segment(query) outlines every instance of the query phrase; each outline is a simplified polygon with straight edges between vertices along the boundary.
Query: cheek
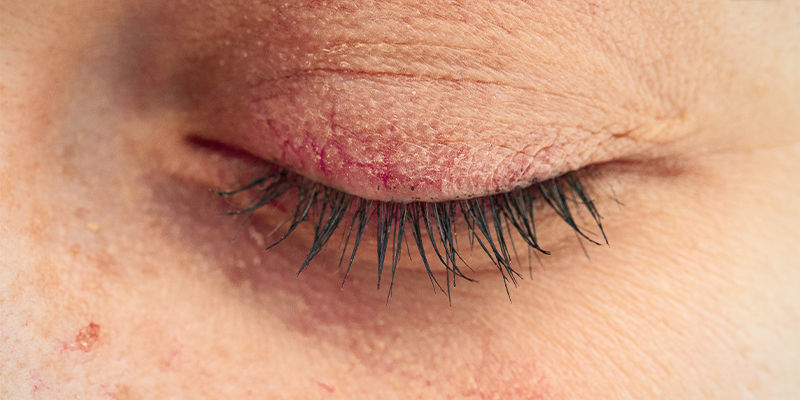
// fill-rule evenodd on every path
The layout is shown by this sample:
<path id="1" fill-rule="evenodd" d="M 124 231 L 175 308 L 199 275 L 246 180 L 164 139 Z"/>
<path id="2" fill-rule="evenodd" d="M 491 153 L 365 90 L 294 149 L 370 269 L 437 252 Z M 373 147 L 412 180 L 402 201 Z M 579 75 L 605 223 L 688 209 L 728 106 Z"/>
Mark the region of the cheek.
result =
<path id="1" fill-rule="evenodd" d="M 734 397 L 741 383 L 758 388 L 753 372 L 762 360 L 771 365 L 770 382 L 789 370 L 793 327 L 797 325 L 784 311 L 797 306 L 793 224 L 784 223 L 793 212 L 794 193 L 780 194 L 785 213 L 759 206 L 769 186 L 791 181 L 791 167 L 769 168 L 770 160 L 719 158 L 695 165 L 690 175 L 633 180 L 636 191 L 625 191 L 625 211 L 607 225 L 612 248 L 588 248 L 590 261 L 579 252 L 548 260 L 508 298 L 497 274 L 481 274 L 481 284 L 456 286 L 453 307 L 433 292 L 425 275 L 401 272 L 390 304 L 386 307 L 384 291 L 375 291 L 373 269 L 360 270 L 342 291 L 332 262 L 320 262 L 297 279 L 294 273 L 302 254 L 264 252 L 257 236 L 245 231 L 236 244 L 229 243 L 239 226 L 233 220 L 226 226 L 213 217 L 217 209 L 205 187 L 164 174 L 160 179 L 133 173 L 112 177 L 138 188 L 112 207 L 83 191 L 96 217 L 113 218 L 98 224 L 113 250 L 113 258 L 69 258 L 70 248 L 39 243 L 30 254 L 50 254 L 60 268 L 42 267 L 42 279 L 61 281 L 63 298 L 45 286 L 29 299 L 53 298 L 62 306 L 46 309 L 45 351 L 39 370 L 60 371 L 44 378 L 54 392 L 67 380 L 88 379 L 96 392 L 183 393 L 185 387 L 197 388 L 197 374 L 208 377 L 201 391 L 264 395 L 294 393 L 303 398 L 332 393 L 349 399 L 388 389 L 373 382 L 395 381 L 420 397 L 494 395 L 502 396 L 605 397 L 622 391 L 650 398 L 655 390 L 680 399 L 718 390 Z M 86 221 L 65 201 L 59 202 L 76 220 L 72 226 L 87 230 Z M 90 344 L 92 322 L 100 326 L 97 342 Z M 738 251 L 738 243 L 754 243 L 749 252 Z M 756 218 L 766 225 L 740 225 L 749 218 Z M 119 209 L 138 218 L 119 221 Z M 86 236 L 68 235 L 92 243 L 91 230 Z M 764 159 L 791 160 L 795 157 L 769 157 Z M 762 226 L 772 227 L 767 233 L 757 233 Z"/>

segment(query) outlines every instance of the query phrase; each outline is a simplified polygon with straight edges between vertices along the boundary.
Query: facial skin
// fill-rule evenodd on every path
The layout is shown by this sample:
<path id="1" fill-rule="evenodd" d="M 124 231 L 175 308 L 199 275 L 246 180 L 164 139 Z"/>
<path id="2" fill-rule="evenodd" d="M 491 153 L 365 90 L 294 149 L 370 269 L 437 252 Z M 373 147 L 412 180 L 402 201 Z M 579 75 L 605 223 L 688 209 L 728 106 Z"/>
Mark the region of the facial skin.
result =
<path id="1" fill-rule="evenodd" d="M 317 2 L 279 10 L 280 2 L 179 3 L 57 0 L 35 3 L 13 0 L 0 7 L 0 398 L 345 398 L 571 399 L 594 398 L 793 398 L 798 393 L 800 310 L 800 206 L 800 143 L 800 7 L 794 1 L 658 2 L 557 3 L 537 6 L 501 1 L 478 1 L 462 6 L 415 2 L 330 4 Z M 252 153 L 355 195 L 377 198 L 409 198 L 402 188 L 385 195 L 359 183 L 376 169 L 327 176 L 305 165 L 320 165 L 310 152 L 281 158 L 282 147 L 268 144 L 277 134 L 254 122 L 270 119 L 308 127 L 306 138 L 322 141 L 356 140 L 368 150 L 349 156 L 375 160 L 382 140 L 400 144 L 392 159 L 399 183 L 435 172 L 450 186 L 428 186 L 425 196 L 442 199 L 511 187 L 524 177 L 503 172 L 509 162 L 539 168 L 543 136 L 565 141 L 543 176 L 597 163 L 597 202 L 611 246 L 581 248 L 570 229 L 545 215 L 540 228 L 544 246 L 553 252 L 508 297 L 498 273 L 478 267 L 477 284 L 457 283 L 451 307 L 413 262 L 403 264 L 387 307 L 385 290 L 376 291 L 374 261 L 365 255 L 341 290 L 335 248 L 295 277 L 313 233 L 307 226 L 278 248 L 263 251 L 277 222 L 265 211 L 235 237 L 242 221 L 217 215 L 229 206 L 207 191 L 252 177 L 255 162 L 198 146 L 186 138 L 214 139 L 236 148 L 256 146 Z M 320 76 L 248 88 L 248 79 L 317 68 Z M 445 42 L 452 47 L 360 48 L 351 44 L 404 38 L 412 44 Z M 317 129 L 333 102 L 344 110 L 347 130 Z M 259 39 L 274 49 L 253 61 L 232 56 L 255 48 Z M 335 63 L 348 62 L 356 77 L 326 65 L 325 46 L 333 46 Z M 516 160 L 501 149 L 531 146 Z M 453 163 L 452 148 L 470 156 Z M 271 21 L 291 21 L 280 30 Z M 417 90 L 417 102 L 403 100 Z"/>

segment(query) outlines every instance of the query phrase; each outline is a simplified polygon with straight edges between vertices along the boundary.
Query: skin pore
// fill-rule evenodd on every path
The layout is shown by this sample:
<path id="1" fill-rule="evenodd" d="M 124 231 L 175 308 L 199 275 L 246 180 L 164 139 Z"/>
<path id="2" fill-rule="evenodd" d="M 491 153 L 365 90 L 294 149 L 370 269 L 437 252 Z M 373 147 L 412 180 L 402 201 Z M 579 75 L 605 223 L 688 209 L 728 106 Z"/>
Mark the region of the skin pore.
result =
<path id="1" fill-rule="evenodd" d="M 0 398 L 399 398 L 518 399 L 641 398 L 789 398 L 798 391 L 800 308 L 799 233 L 800 157 L 800 7 L 794 1 L 658 2 L 563 2 L 532 7 L 533 2 L 317 2 L 218 2 L 50 1 L 43 4 L 12 0 L 0 6 Z M 296 278 L 313 232 L 308 226 L 278 248 L 265 252 L 277 222 L 267 211 L 236 235 L 242 221 L 217 215 L 231 206 L 208 191 L 254 177 L 257 161 L 192 144 L 196 136 L 247 151 L 357 196 L 408 199 L 410 192 L 372 193 L 371 169 L 322 174 L 317 152 L 282 157 L 276 132 L 263 128 L 267 119 L 288 127 L 286 138 L 306 137 L 320 142 L 356 141 L 367 150 L 346 157 L 375 161 L 382 140 L 400 145 L 392 154 L 398 186 L 418 186 L 417 196 L 444 199 L 510 188 L 527 178 L 507 171 L 544 165 L 535 154 L 553 140 L 556 149 L 541 177 L 600 162 L 593 184 L 610 246 L 586 246 L 587 257 L 569 229 L 546 215 L 536 229 L 550 252 L 508 298 L 499 275 L 487 268 L 473 274 L 479 283 L 458 282 L 451 306 L 410 261 L 400 271 L 388 307 L 384 290 L 376 291 L 373 255 L 360 259 L 343 290 L 335 248 Z M 413 180 L 432 175 L 449 184 L 427 187 Z M 337 131 L 329 115 L 333 103 L 346 122 Z M 255 60 L 260 39 L 271 49 Z"/>

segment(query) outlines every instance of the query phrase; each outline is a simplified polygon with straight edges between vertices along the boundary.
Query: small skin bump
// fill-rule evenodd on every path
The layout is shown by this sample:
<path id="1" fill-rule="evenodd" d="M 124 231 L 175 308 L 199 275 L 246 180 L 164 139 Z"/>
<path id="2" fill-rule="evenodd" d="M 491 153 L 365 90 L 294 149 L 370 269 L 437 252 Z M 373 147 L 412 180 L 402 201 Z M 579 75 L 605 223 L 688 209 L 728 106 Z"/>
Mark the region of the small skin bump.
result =
<path id="1" fill-rule="evenodd" d="M 90 352 L 98 340 L 100 332 L 100 325 L 93 322 L 91 322 L 81 329 L 77 334 L 73 342 L 72 342 L 64 346 L 66 350 L 77 350 L 85 352 Z"/>

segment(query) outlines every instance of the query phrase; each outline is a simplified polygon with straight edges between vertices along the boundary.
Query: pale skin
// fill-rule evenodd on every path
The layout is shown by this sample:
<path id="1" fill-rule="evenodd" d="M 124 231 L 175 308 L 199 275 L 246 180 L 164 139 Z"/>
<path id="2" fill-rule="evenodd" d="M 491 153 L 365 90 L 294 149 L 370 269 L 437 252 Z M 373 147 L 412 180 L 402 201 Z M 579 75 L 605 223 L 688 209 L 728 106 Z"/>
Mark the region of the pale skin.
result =
<path id="1" fill-rule="evenodd" d="M 794 1 L 658 2 L 557 3 L 529 10 L 524 2 L 477 1 L 462 6 L 400 1 L 359 4 L 347 11 L 319 2 L 280 14 L 294 22 L 279 32 L 272 2 L 158 6 L 158 2 L 61 0 L 37 3 L 11 0 L 0 6 L 0 398 L 229 398 L 532 399 L 635 398 L 794 398 L 800 390 L 800 244 L 800 131 L 800 5 Z M 413 261 L 404 261 L 388 307 L 385 288 L 375 291 L 374 249 L 367 249 L 342 290 L 335 249 L 296 278 L 295 272 L 313 232 L 308 226 L 279 248 L 263 251 L 276 222 L 267 211 L 231 241 L 242 221 L 216 215 L 227 205 L 207 190 L 244 179 L 250 164 L 187 143 L 189 133 L 233 143 L 253 140 L 224 127 L 271 111 L 237 111 L 244 70 L 297 72 L 292 57 L 219 65 L 229 52 L 248 51 L 261 39 L 291 54 L 313 58 L 303 69 L 322 71 L 321 83 L 350 90 L 336 105 L 364 110 L 378 94 L 400 99 L 413 88 L 416 101 L 399 101 L 390 109 L 397 129 L 374 140 L 405 144 L 392 161 L 404 166 L 400 183 L 432 170 L 449 183 L 421 189 L 414 196 L 442 199 L 486 193 L 516 185 L 525 176 L 506 176 L 520 164 L 545 177 L 598 162 L 597 201 L 611 246 L 587 246 L 588 258 L 568 228 L 552 218 L 541 220 L 541 239 L 552 253 L 507 297 L 501 278 L 486 261 L 475 255 L 477 283 L 459 282 L 450 305 Z M 350 175 L 329 176 L 300 166 L 301 152 L 285 166 L 356 196 L 407 199 L 409 191 L 374 191 Z M 502 149 L 541 150 L 541 135 L 573 139 L 587 132 L 598 141 L 556 152 L 545 169 L 540 158 L 508 158 Z M 396 35 L 418 45 L 445 38 L 452 47 L 481 50 L 454 53 L 445 46 L 424 46 L 425 56 L 414 59 L 414 49 L 358 48 L 357 43 Z M 313 125 L 319 103 L 293 109 L 278 100 L 275 117 Z M 328 62 L 314 38 L 326 38 L 351 69 L 345 74 L 314 63 Z M 366 113 L 344 125 L 374 128 L 387 117 Z M 454 164 L 445 150 L 460 147 L 479 155 Z M 308 79 L 293 99 L 321 99 Z M 423 135 L 414 130 L 438 117 L 455 118 Z M 254 154 L 277 162 L 279 147 L 263 147 Z M 502 88 L 488 106 L 485 85 Z M 272 16 L 246 28 L 241 17 Z M 315 33 L 301 41 L 291 36 L 304 28 Z M 395 85 L 377 87 L 376 71 Z M 308 128 L 315 140 L 332 132 Z M 458 82 L 458 93 L 435 85 Z M 525 131 L 528 126 L 566 129 Z M 352 21 L 379 21 L 366 28 Z M 405 32 L 390 21 L 405 21 Z"/>

